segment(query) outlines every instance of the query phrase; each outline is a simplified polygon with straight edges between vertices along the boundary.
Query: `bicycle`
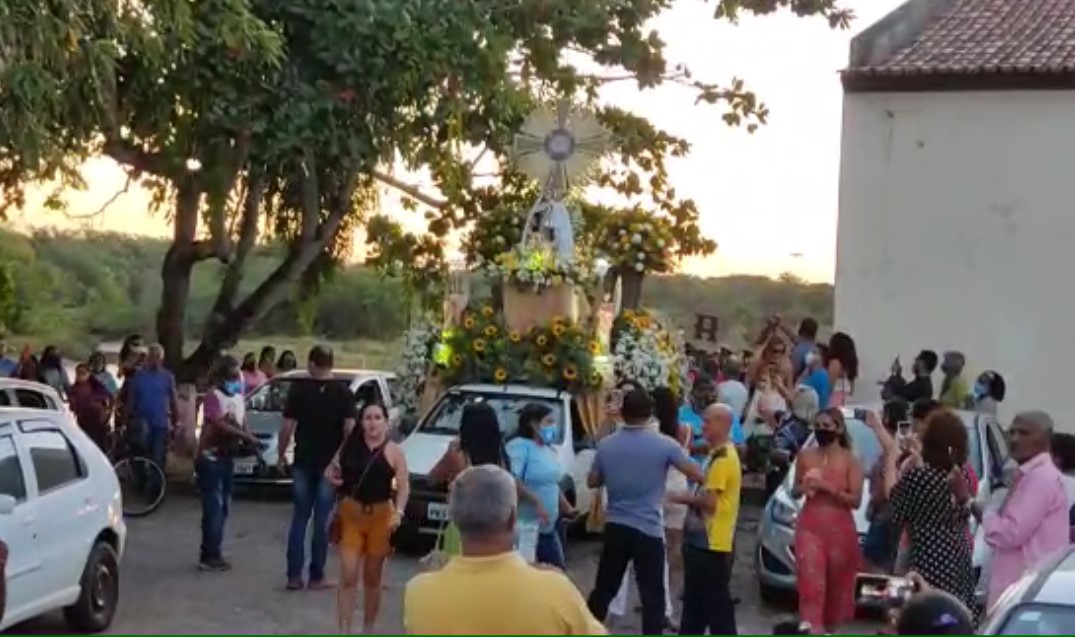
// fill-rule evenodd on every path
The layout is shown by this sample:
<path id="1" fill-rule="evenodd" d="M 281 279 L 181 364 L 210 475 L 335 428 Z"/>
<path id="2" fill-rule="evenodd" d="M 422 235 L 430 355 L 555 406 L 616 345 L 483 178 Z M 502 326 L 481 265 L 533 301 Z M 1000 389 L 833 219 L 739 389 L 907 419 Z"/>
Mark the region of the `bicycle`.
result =
<path id="1" fill-rule="evenodd" d="M 145 453 L 140 444 L 134 443 L 124 430 L 115 430 L 112 435 L 112 444 L 108 456 L 112 464 L 121 488 L 123 512 L 124 516 L 134 518 L 147 516 L 159 508 L 164 501 L 167 490 L 167 477 L 163 468 Z"/>

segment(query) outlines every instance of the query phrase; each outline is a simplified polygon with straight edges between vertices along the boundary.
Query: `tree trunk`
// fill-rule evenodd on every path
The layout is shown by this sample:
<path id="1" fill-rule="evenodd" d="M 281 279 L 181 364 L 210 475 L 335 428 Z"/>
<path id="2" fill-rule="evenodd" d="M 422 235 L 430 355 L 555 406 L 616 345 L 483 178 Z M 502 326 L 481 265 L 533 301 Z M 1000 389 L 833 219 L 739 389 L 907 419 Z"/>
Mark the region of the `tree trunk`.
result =
<path id="1" fill-rule="evenodd" d="M 644 274 L 638 272 L 634 269 L 621 266 L 619 269 L 622 287 L 622 309 L 637 309 L 641 307 L 641 297 Z"/>
<path id="2" fill-rule="evenodd" d="M 197 229 L 200 195 L 192 181 L 188 180 L 177 187 L 173 240 L 165 256 L 161 271 L 162 283 L 162 296 L 156 322 L 157 338 L 165 350 L 165 366 L 178 373 L 183 359 L 185 318 L 189 297 L 192 271 L 195 261 L 195 240 Z"/>

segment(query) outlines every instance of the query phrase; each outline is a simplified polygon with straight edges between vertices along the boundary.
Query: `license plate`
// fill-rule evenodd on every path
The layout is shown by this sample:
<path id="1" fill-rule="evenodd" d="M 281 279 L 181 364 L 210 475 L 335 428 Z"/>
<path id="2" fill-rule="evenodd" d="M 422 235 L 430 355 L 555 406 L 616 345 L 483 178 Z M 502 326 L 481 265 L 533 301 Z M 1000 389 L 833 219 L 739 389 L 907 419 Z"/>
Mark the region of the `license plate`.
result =
<path id="1" fill-rule="evenodd" d="M 448 518 L 448 508 L 446 504 L 436 503 L 429 503 L 427 510 L 427 518 L 434 521 L 446 521 Z"/>
<path id="2" fill-rule="evenodd" d="M 247 462 L 239 462 L 235 464 L 234 470 L 235 474 L 242 475 L 250 475 L 254 473 L 256 464 L 252 461 Z"/>

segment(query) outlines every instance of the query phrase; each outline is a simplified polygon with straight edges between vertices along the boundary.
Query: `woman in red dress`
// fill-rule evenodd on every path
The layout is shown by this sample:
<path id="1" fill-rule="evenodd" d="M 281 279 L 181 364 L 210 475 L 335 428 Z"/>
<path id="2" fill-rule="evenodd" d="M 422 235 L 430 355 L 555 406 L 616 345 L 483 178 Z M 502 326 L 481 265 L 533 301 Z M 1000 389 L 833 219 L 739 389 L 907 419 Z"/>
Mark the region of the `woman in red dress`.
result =
<path id="1" fill-rule="evenodd" d="M 811 625 L 812 634 L 836 633 L 841 624 L 851 619 L 854 612 L 854 583 L 861 561 L 860 547 L 852 513 L 860 504 L 863 484 L 863 470 L 850 449 L 850 442 L 841 412 L 836 408 L 820 411 L 816 417 L 814 430 L 817 446 L 802 450 L 797 457 L 794 496 L 807 498 L 797 522 L 794 544 L 797 566 L 797 582 L 800 618 Z"/>

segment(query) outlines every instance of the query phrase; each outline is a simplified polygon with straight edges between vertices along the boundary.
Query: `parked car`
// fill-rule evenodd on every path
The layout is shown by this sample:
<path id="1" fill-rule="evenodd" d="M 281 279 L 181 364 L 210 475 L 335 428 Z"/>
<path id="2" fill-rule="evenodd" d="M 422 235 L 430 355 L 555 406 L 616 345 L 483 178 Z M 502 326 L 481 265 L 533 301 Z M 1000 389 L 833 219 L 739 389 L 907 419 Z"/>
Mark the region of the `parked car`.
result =
<path id="1" fill-rule="evenodd" d="M 126 537 L 120 486 L 108 459 L 64 411 L 3 406 L 0 410 L 0 534 L 9 548 L 5 579 L 6 609 L 0 623 L 0 630 L 60 608 L 70 627 L 76 631 L 97 632 L 108 629 L 119 602 L 119 570 Z"/>
<path id="2" fill-rule="evenodd" d="M 794 462 L 786 479 L 767 502 L 760 524 L 758 545 L 755 551 L 755 566 L 761 595 L 765 598 L 772 598 L 796 589 L 795 558 L 793 549 L 795 525 L 804 500 L 792 498 L 791 491 L 795 474 Z M 965 411 L 957 411 L 967 428 L 969 440 L 969 460 L 979 478 L 979 499 L 985 501 L 994 500 L 1002 495 L 1005 465 L 1010 463 L 1005 435 L 995 420 L 988 415 Z M 856 407 L 843 408 L 843 413 L 852 442 L 852 449 L 867 473 L 881 455 L 880 444 L 872 430 L 862 421 L 854 418 Z M 973 556 L 974 576 L 977 582 L 976 596 L 984 601 L 986 582 L 980 577 L 984 565 L 988 562 L 989 550 L 985 544 L 982 533 L 972 521 L 975 543 Z M 861 543 L 864 539 L 868 526 L 866 511 L 869 499 L 869 478 L 864 483 L 862 502 L 853 515 Z M 874 405 L 856 408 L 879 411 L 881 407 Z M 816 444 L 812 436 L 805 445 L 812 446 Z"/>
<path id="3" fill-rule="evenodd" d="M 990 635 L 1075 635 L 1075 544 L 1062 550 L 1045 559 L 1006 591 L 998 600 L 984 622 L 981 634 Z"/>
<path id="4" fill-rule="evenodd" d="M 0 378 L 0 407 L 21 407 L 29 409 L 38 409 L 54 411 L 67 411 L 66 403 L 52 387 L 42 383 L 13 378 Z"/>
<path id="5" fill-rule="evenodd" d="M 434 536 L 440 531 L 447 520 L 446 487 L 430 483 L 429 473 L 458 435 L 463 408 L 470 403 L 485 402 L 495 410 L 506 441 L 518 428 L 518 411 L 527 403 L 540 403 L 552 409 L 552 419 L 560 425 L 557 442 L 553 444 L 565 473 L 560 485 L 567 499 L 581 512 L 589 511 L 593 491 L 585 483 L 595 455 L 595 443 L 582 424 L 579 404 L 571 394 L 551 389 L 516 384 L 500 385 L 469 384 L 453 388 L 444 394 L 401 444 L 410 474 L 411 493 L 400 538 L 402 542 L 415 539 L 415 534 Z"/>
<path id="6" fill-rule="evenodd" d="M 269 485 L 289 485 L 292 481 L 290 475 L 280 473 L 276 467 L 278 434 L 283 421 L 283 410 L 287 395 L 294 383 L 310 379 L 309 372 L 302 370 L 294 370 L 274 377 L 251 392 L 246 398 L 246 424 L 261 443 L 258 455 L 235 458 L 235 483 Z M 355 396 L 356 404 L 371 401 L 383 402 L 388 409 L 392 426 L 399 426 L 400 410 L 394 405 L 392 389 L 396 381 L 396 374 L 384 371 L 343 369 L 333 371 L 332 381 L 347 385 Z M 290 464 L 293 458 L 293 442 L 292 447 L 286 450 L 285 456 Z"/>

